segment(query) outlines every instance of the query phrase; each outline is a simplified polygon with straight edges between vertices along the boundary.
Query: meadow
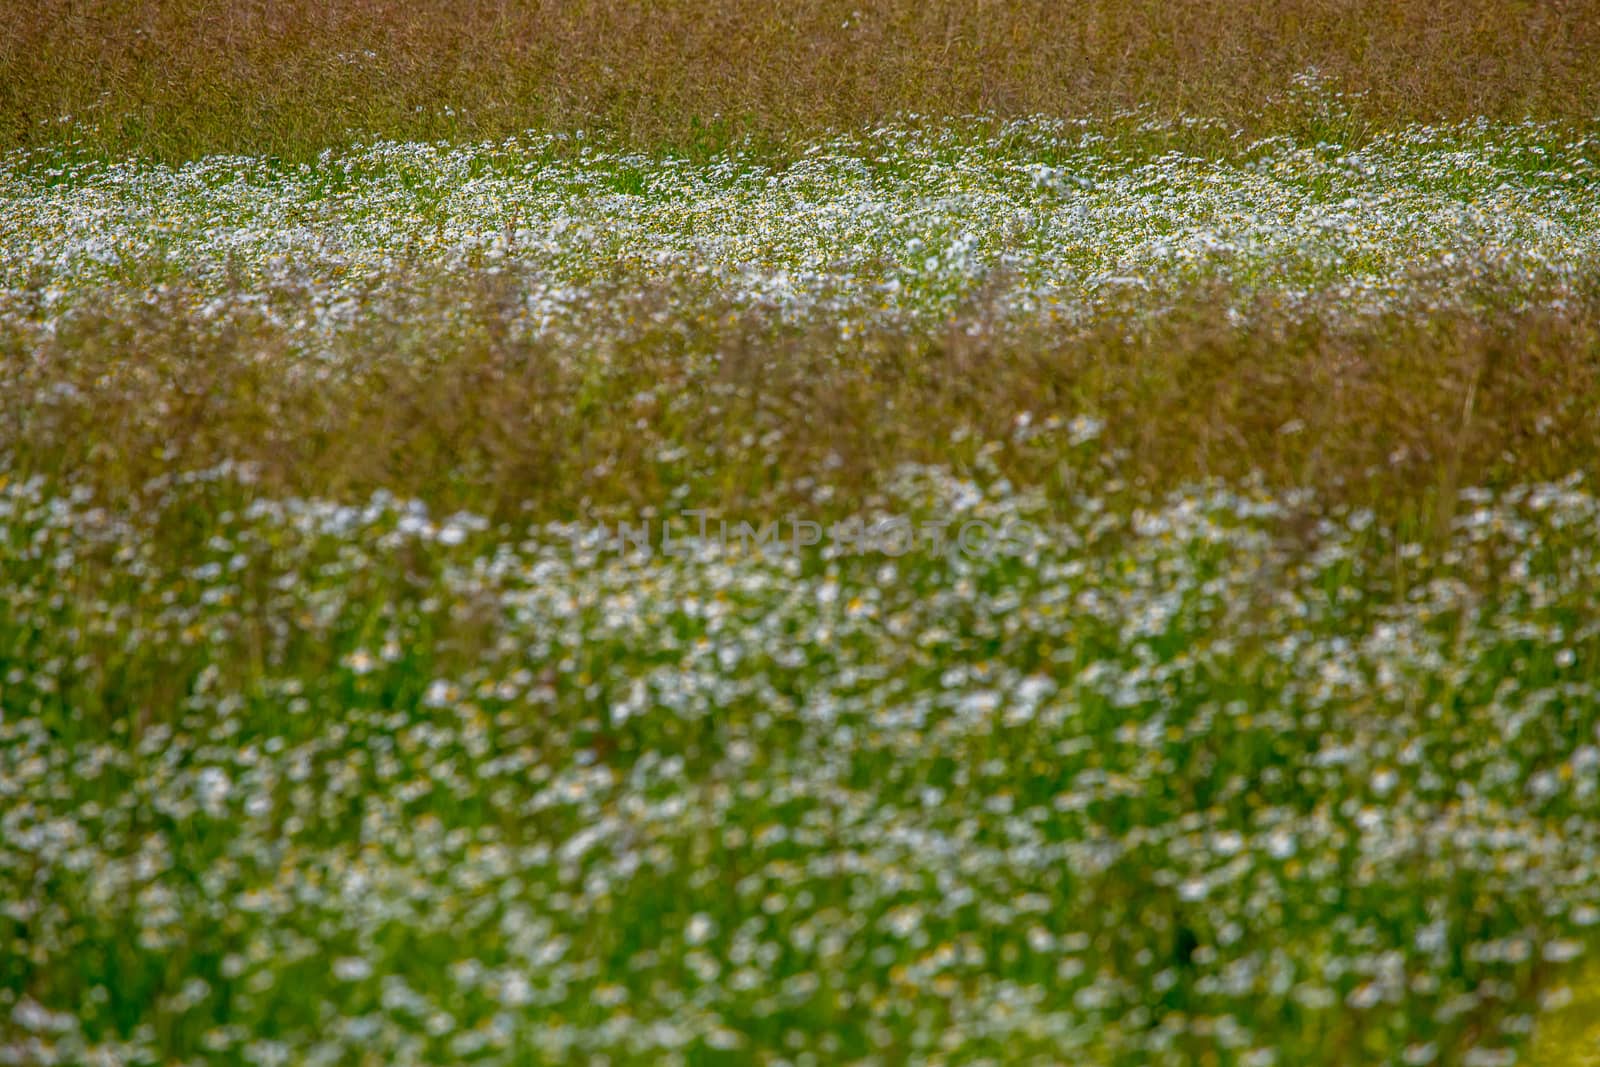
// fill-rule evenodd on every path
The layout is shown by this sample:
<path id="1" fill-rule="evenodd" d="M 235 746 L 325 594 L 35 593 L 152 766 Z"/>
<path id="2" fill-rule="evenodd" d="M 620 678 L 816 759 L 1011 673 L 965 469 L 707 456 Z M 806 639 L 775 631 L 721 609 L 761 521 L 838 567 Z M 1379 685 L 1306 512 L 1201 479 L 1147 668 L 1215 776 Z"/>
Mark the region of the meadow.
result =
<path id="1" fill-rule="evenodd" d="M 474 5 L 430 33 L 431 6 L 41 1 L 0 32 L 0 994 L 0 1064 L 922 1064 L 1576 1066 L 1600 1041 L 1600 167 L 1599 47 L 1586 4 L 983 5 Z"/>

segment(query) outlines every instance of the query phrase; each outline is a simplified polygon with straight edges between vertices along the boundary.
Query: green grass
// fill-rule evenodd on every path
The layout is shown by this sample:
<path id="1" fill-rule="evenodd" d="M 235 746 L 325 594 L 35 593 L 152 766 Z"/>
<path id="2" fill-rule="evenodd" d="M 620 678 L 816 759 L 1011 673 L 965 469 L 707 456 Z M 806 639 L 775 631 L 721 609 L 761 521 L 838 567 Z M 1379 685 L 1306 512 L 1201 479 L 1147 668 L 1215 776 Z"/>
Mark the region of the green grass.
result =
<path id="1" fill-rule="evenodd" d="M 6 487 L 5 771 L 20 799 L 8 809 L 8 1000 L 68 1013 L 56 1033 L 31 1007 L 13 1016 L 15 1042 L 32 1035 L 70 1058 L 122 1040 L 169 1058 L 246 1063 L 280 1047 L 295 1058 L 655 1061 L 673 1047 L 693 1062 L 813 1056 L 1150 1062 L 1280 1056 L 1299 1062 L 1365 1063 L 1432 1046 L 1443 1061 L 1526 1040 L 1531 1007 L 1593 938 L 1596 793 L 1592 498 L 1569 487 L 1482 501 L 1441 552 L 1401 542 L 1357 512 L 1290 539 L 1285 502 L 1211 489 L 1130 519 L 1083 497 L 1076 514 L 1049 516 L 1007 491 L 912 478 L 893 498 L 901 515 L 1038 524 L 1016 554 L 660 558 L 649 564 L 573 547 L 565 529 L 499 530 L 378 501 L 366 508 L 274 501 L 226 471 L 152 490 L 140 512 L 118 518 L 32 483 Z"/>
<path id="2" fill-rule="evenodd" d="M 1590 967 L 1579 975 L 1565 995 L 1557 996 L 1550 1019 L 1540 1027 L 1538 1039 L 1530 1053 L 1530 1062 L 1551 1067 L 1589 1067 L 1600 1055 L 1600 976 L 1595 975 L 1595 968 Z"/>

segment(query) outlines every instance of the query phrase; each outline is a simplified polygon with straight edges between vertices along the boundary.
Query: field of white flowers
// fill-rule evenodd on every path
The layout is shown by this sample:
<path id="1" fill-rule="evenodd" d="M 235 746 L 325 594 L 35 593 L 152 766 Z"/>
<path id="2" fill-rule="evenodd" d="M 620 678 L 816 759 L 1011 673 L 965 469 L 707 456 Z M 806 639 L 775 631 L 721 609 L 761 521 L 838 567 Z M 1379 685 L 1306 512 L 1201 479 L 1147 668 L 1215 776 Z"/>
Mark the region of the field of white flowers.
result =
<path id="1" fill-rule="evenodd" d="M 981 446 L 965 469 L 902 465 L 857 513 L 1023 531 L 981 551 L 758 550 L 735 541 L 631 553 L 584 519 L 510 521 L 386 493 L 354 498 L 273 495 L 233 456 L 169 472 L 118 499 L 0 452 L 0 1063 L 703 1063 L 1464 1064 L 1526 1063 L 1544 1018 L 1595 1000 L 1586 960 L 1600 944 L 1600 494 L 1578 471 L 1566 480 L 1463 489 L 1442 530 L 1412 529 L 1299 488 L 1207 480 L 1134 504 L 1102 475 L 1099 422 L 1043 409 L 1006 415 L 1014 438 L 1055 435 L 1075 476 L 1043 489 L 1009 482 Z M 25 372 L 31 347 L 71 333 L 82 310 L 171 308 L 218 336 L 267 320 L 289 344 L 251 352 L 273 374 L 334 379 L 368 356 L 348 339 L 377 320 L 436 337 L 456 327 L 427 285 L 499 277 L 512 330 L 599 362 L 647 327 L 629 290 L 654 286 L 656 327 L 733 309 L 854 330 L 940 331 L 981 301 L 986 329 L 1169 312 L 1176 295 L 1216 282 L 1240 307 L 1419 317 L 1494 300 L 1559 308 L 1594 270 L 1600 250 L 1600 141 L 1544 125 L 1413 128 L 1352 146 L 1273 139 L 1205 159 L 1147 147 L 1164 131 L 1134 118 L 1123 128 L 1052 122 L 895 126 L 814 145 L 783 161 L 735 155 L 699 165 L 544 137 L 466 148 L 384 143 L 301 166 L 219 157 L 176 169 L 33 152 L 0 164 L 0 309 L 12 406 L 46 408 L 72 389 Z M 822 483 L 809 488 L 820 512 L 842 506 Z"/>
<path id="2" fill-rule="evenodd" d="M 591 344 L 600 281 L 656 282 L 801 319 L 927 327 L 979 296 L 1013 315 L 1082 319 L 1137 292 L 1160 294 L 1203 283 L 1226 283 L 1241 295 L 1270 294 L 1289 304 L 1331 294 L 1353 315 L 1467 299 L 1488 272 L 1517 277 L 1527 292 L 1551 299 L 1600 252 L 1594 216 L 1600 188 L 1599 138 L 1541 125 L 1407 129 L 1353 148 L 1275 138 L 1247 145 L 1222 160 L 1151 149 L 1184 131 L 1132 116 L 1116 128 L 1058 122 L 888 128 L 814 145 L 781 164 L 734 155 L 705 165 L 614 152 L 563 135 L 460 148 L 390 143 L 293 167 L 253 158 L 212 158 L 177 169 L 19 154 L 0 172 L 0 253 L 6 272 L 0 314 L 50 332 L 102 286 L 135 303 L 166 283 L 192 287 L 196 313 L 217 320 L 262 311 L 296 330 L 306 356 L 327 356 L 341 329 L 372 315 L 404 316 L 408 267 L 517 273 L 520 327 Z"/>

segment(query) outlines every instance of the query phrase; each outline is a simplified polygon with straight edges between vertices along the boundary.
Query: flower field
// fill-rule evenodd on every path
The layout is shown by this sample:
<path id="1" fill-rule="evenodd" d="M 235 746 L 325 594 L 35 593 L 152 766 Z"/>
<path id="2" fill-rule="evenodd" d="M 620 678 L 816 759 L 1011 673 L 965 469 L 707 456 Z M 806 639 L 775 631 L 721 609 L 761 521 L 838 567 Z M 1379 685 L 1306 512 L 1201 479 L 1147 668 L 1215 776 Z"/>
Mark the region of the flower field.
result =
<path id="1" fill-rule="evenodd" d="M 1255 137 L 1213 120 L 904 119 L 771 152 L 731 149 L 701 160 L 574 131 L 468 144 L 372 141 L 300 163 L 262 155 L 113 161 L 66 146 L 17 148 L 0 163 L 0 1056 L 0 1063 L 369 1064 L 1564 1064 L 1593 1019 L 1600 912 L 1600 137 L 1592 123 L 1470 121 L 1354 136 L 1342 97 L 1303 79 L 1301 132 Z M 1010 531 L 1004 541 L 781 539 L 798 524 Z M 698 514 L 724 533 L 662 548 L 621 531 Z"/>

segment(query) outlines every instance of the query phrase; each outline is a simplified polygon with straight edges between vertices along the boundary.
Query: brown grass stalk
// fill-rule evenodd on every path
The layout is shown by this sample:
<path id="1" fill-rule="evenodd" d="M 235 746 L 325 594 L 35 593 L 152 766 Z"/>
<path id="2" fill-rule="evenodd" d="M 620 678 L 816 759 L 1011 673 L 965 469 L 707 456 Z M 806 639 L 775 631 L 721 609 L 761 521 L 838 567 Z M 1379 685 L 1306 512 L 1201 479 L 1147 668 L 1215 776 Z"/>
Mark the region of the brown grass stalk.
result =
<path id="1" fill-rule="evenodd" d="M 181 158 L 226 149 L 304 156 L 355 136 L 486 138 L 528 129 L 602 126 L 648 146 L 711 147 L 747 133 L 775 141 L 828 127 L 854 127 L 903 112 L 1090 115 L 1143 106 L 1162 114 L 1197 113 L 1269 130 L 1304 122 L 1306 116 L 1282 104 L 1293 75 L 1314 67 L 1338 90 L 1359 95 L 1363 121 L 1384 124 L 1484 115 L 1497 118 L 1593 118 L 1600 110 L 1600 4 L 1593 0 L 967 0 L 723 0 L 714 4 L 682 0 L 130 0 L 22 0 L 0 16 L 0 145 L 29 145 L 82 137 L 94 149 Z"/>
<path id="2" fill-rule="evenodd" d="M 1600 288 L 1548 310 L 1490 306 L 1414 316 L 1400 311 L 1337 326 L 1338 316 L 1255 307 L 1240 321 L 1226 315 L 1227 294 L 1193 292 L 1155 320 L 1128 311 L 1076 328 L 1038 324 L 1000 328 L 981 307 L 943 336 L 885 330 L 845 339 L 830 327 L 781 328 L 757 312 L 690 306 L 670 291 L 636 293 L 620 312 L 650 323 L 652 305 L 677 309 L 623 342 L 601 323 L 590 345 L 520 339 L 499 282 L 439 279 L 439 333 L 377 324 L 343 339 L 335 373 L 310 373 L 278 327 L 247 322 L 220 330 L 189 315 L 181 292 L 135 316 L 121 304 L 77 312 L 50 338 L 0 336 L 1 450 L 21 467 L 123 495 L 154 476 L 231 459 L 257 464 L 269 491 L 346 497 L 382 488 L 507 517 L 550 518 L 664 506 L 675 500 L 745 511 L 805 500 L 816 483 L 834 487 L 833 508 L 859 508 L 906 461 L 972 470 L 981 450 L 1014 482 L 1064 499 L 1087 478 L 1121 482 L 1141 496 L 1212 476 L 1316 488 L 1324 499 L 1408 510 L 1427 520 L 1462 487 L 1592 473 L 1600 448 Z M 1104 437 L 1087 452 L 1069 446 L 1065 432 L 1016 435 L 1017 417 L 1025 411 L 1035 427 L 1085 414 L 1105 421 Z"/>

